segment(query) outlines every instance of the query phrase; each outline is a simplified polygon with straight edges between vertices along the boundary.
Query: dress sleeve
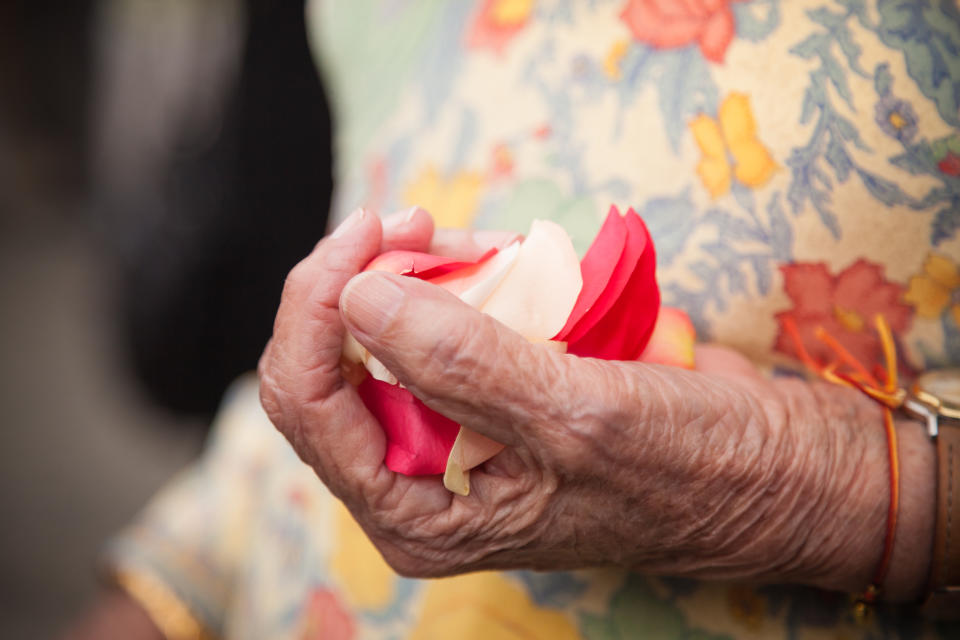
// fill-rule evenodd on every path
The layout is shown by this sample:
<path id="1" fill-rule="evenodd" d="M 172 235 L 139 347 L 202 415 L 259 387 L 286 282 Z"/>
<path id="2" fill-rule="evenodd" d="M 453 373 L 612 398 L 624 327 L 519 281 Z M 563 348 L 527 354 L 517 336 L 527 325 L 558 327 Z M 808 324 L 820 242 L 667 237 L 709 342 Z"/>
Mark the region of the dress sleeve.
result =
<path id="1" fill-rule="evenodd" d="M 135 520 L 108 543 L 103 560 L 104 573 L 143 606 L 159 628 L 172 638 L 220 637 L 235 581 L 248 547 L 253 516 L 259 500 L 257 487 L 261 486 L 271 456 L 279 455 L 279 439 L 259 405 L 257 379 L 251 375 L 240 379 L 229 390 L 214 423 L 208 443 L 200 459 L 175 477 L 151 501 Z"/>

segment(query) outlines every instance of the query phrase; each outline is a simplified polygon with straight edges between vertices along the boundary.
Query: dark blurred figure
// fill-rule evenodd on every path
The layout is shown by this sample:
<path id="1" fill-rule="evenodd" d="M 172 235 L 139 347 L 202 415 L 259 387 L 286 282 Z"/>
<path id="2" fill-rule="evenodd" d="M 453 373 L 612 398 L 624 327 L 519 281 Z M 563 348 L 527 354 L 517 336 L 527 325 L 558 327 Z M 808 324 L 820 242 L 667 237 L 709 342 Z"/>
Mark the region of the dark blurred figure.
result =
<path id="1" fill-rule="evenodd" d="M 157 4 L 133 1 L 105 3 L 100 58 L 100 103 L 97 109 L 97 193 L 104 236 L 120 261 L 122 314 L 136 374 L 157 401 L 176 411 L 211 417 L 226 385 L 239 374 L 253 368 L 268 337 L 285 275 L 297 260 L 307 254 L 325 230 L 331 188 L 330 125 L 326 101 L 307 45 L 303 3 L 263 0 Z"/>
<path id="2" fill-rule="evenodd" d="M 45 637 L 72 617 L 95 592 L 94 566 L 97 550 L 173 472 L 195 455 L 202 434 L 183 426 L 204 425 L 233 376 L 253 368 L 269 333 L 285 274 L 324 232 L 330 189 L 330 141 L 327 108 L 307 46 L 302 2 L 223 0 L 78 0 L 62 3 L 0 0 L 0 355 L 0 403 L 6 417 L 0 443 L 0 506 L 6 523 L 0 531 L 0 637 Z M 156 402 L 147 403 L 140 390 L 147 389 Z"/>
<path id="3" fill-rule="evenodd" d="M 87 182 L 88 105 L 89 101 L 91 52 L 89 44 L 89 30 L 94 2 L 90 0 L 62 3 L 54 11 L 30 0 L 10 0 L 0 3 L 0 233 L 5 233 L 11 226 L 35 223 L 36 208 L 27 204 L 42 200 L 47 206 L 57 200 L 74 199 L 83 192 Z M 63 215 L 69 208 L 48 206 L 44 209 Z"/>

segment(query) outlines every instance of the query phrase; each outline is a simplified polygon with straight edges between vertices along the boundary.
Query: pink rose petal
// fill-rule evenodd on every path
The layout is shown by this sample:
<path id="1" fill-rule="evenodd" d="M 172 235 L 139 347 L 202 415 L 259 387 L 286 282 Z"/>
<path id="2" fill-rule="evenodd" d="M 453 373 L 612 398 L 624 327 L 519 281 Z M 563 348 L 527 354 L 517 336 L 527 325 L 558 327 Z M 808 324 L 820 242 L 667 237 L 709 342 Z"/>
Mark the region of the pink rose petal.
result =
<path id="1" fill-rule="evenodd" d="M 484 262 L 497 253 L 497 249 L 492 248 L 475 262 L 466 262 L 452 258 L 416 252 L 397 250 L 387 252 L 376 257 L 365 267 L 365 271 L 376 270 L 414 277 L 427 280 L 461 269 L 474 266 Z"/>
<path id="2" fill-rule="evenodd" d="M 575 341 L 568 341 L 568 351 L 577 355 L 612 360 L 634 360 L 640 355 L 652 332 L 660 305 L 660 295 L 655 276 L 656 264 L 655 251 L 646 226 L 636 213 L 631 208 L 624 218 L 628 231 L 627 248 L 623 254 L 639 251 L 640 255 L 626 285 L 605 314 L 587 333 Z"/>
<path id="3" fill-rule="evenodd" d="M 581 262 L 581 271 L 583 279 L 583 287 L 572 312 L 563 328 L 554 339 L 566 341 L 576 326 L 593 307 L 608 285 L 624 250 L 627 238 L 627 230 L 625 222 L 615 206 L 611 206 L 608 215 L 596 237 Z"/>
<path id="4" fill-rule="evenodd" d="M 689 316 L 681 310 L 668 307 L 661 307 L 651 337 L 639 359 L 644 362 L 674 366 L 693 370 L 695 363 L 694 356 L 695 330 Z"/>
<path id="5" fill-rule="evenodd" d="M 625 236 L 623 249 L 612 273 L 608 278 L 601 294 L 590 309 L 573 329 L 568 334 L 565 339 L 569 343 L 575 343 L 581 340 L 601 319 L 607 315 L 613 306 L 620 298 L 628 284 L 642 254 L 646 247 L 646 242 L 637 242 L 637 235 L 631 242 L 630 226 L 625 217 L 621 217 L 616 209 L 612 209 L 609 215 L 615 215 L 621 219 Z M 603 277 L 603 273 L 596 272 L 588 275 L 585 271 L 583 280 Z M 639 219 L 634 212 L 633 217 Z"/>
<path id="6" fill-rule="evenodd" d="M 430 409 L 405 388 L 380 381 L 368 376 L 357 388 L 359 395 L 367 408 L 383 427 L 387 440 L 385 463 L 390 470 L 406 475 L 430 475 L 443 473 L 451 449 L 459 431 L 457 423 Z"/>

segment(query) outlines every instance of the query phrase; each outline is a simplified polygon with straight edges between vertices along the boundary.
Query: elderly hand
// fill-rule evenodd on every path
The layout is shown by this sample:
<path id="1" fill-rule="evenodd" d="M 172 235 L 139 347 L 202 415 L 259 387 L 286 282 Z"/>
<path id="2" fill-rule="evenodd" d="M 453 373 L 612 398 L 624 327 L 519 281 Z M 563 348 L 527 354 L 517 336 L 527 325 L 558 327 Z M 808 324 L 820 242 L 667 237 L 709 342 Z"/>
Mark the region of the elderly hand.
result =
<path id="1" fill-rule="evenodd" d="M 886 446 L 880 409 L 855 391 L 796 380 L 767 381 L 743 358 L 719 347 L 700 348 L 697 372 L 637 363 L 603 361 L 559 354 L 532 343 L 430 283 L 384 273 L 358 273 L 378 252 L 398 248 L 475 257 L 484 248 L 474 235 L 434 234 L 431 218 L 420 210 L 384 226 L 374 214 L 358 211 L 291 272 L 285 287 L 273 337 L 260 362 L 261 399 L 270 418 L 303 459 L 347 506 L 389 563 L 404 575 L 436 576 L 490 568 L 558 569 L 616 565 L 654 573 L 803 583 L 854 591 L 865 588 L 882 554 L 889 496 Z M 505 451 L 472 472 L 470 496 L 451 495 L 436 477 L 406 477 L 384 467 L 384 433 L 340 372 L 340 349 L 347 329 L 429 407 L 508 446 Z M 933 450 L 919 424 L 899 424 L 902 468 L 901 511 L 893 562 L 885 587 L 888 598 L 908 600 L 921 592 L 929 561 L 933 516 Z"/>

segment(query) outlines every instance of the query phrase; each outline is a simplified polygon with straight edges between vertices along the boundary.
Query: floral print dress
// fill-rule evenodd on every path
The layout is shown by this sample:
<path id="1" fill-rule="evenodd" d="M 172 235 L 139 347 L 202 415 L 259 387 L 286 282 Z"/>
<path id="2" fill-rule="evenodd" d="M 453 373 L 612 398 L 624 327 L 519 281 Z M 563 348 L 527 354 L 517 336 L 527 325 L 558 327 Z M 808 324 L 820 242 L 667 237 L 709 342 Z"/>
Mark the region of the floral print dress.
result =
<path id="1" fill-rule="evenodd" d="M 881 348 L 871 320 L 882 313 L 895 334 L 905 374 L 960 361 L 960 9 L 955 2 L 899 0 L 683 0 L 486 0 L 476 3 L 417 0 L 315 1 L 307 6 L 313 48 L 333 101 L 336 130 L 336 221 L 360 204 L 384 212 L 420 204 L 445 225 L 525 231 L 536 217 L 562 223 L 583 252 L 611 204 L 635 208 L 646 221 L 658 250 L 658 276 L 666 303 L 689 312 L 702 338 L 730 344 L 774 372 L 797 369 L 795 346 L 785 327 L 794 326 L 811 356 L 827 356 L 813 332 L 823 326 L 864 363 L 881 362 Z M 350 517 L 270 426 L 257 403 L 255 381 L 247 379 L 229 393 L 204 458 L 174 481 L 110 547 L 109 561 L 116 574 L 142 596 L 144 582 L 178 602 L 210 635 L 235 638 L 812 638 L 950 637 L 951 629 L 884 607 L 865 624 L 854 621 L 848 596 L 806 588 L 728 584 L 643 576 L 614 570 L 551 573 L 493 572 L 429 581 L 399 578 L 387 567 Z"/>

